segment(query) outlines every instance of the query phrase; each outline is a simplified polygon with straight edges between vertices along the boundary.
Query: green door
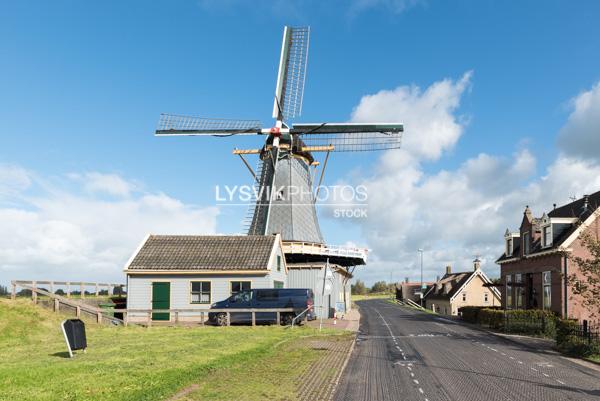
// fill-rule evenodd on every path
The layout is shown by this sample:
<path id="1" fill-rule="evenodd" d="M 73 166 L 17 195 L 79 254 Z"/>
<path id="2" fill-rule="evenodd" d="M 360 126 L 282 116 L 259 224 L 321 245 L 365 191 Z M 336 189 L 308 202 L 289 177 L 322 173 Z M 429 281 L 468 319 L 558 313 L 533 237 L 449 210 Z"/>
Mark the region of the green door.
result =
<path id="1" fill-rule="evenodd" d="M 284 283 L 281 281 L 274 281 L 274 288 L 284 288 Z"/>
<path id="2" fill-rule="evenodd" d="M 152 309 L 170 309 L 170 282 L 152 282 Z M 170 321 L 170 313 L 152 313 L 152 320 L 165 321 Z"/>

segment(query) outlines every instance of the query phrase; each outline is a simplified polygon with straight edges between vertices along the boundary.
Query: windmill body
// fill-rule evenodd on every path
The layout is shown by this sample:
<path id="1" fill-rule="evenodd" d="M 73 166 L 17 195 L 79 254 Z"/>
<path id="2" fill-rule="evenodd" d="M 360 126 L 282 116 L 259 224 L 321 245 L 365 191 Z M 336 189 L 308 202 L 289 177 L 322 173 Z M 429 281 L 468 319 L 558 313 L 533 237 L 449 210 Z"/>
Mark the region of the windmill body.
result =
<path id="1" fill-rule="evenodd" d="M 325 244 L 319 225 L 315 205 L 314 181 L 316 169 L 319 164 L 314 157 L 315 152 L 326 152 L 319 182 L 320 186 L 330 152 L 353 152 L 395 149 L 400 147 L 403 128 L 402 123 L 335 123 L 289 124 L 290 120 L 300 115 L 302 104 L 307 65 L 310 29 L 306 27 L 294 28 L 285 26 L 273 107 L 274 126 L 263 129 L 259 120 L 230 120 L 162 114 L 156 132 L 156 136 L 207 136 L 228 137 L 240 135 L 256 135 L 265 139 L 261 148 L 243 150 L 235 149 L 233 153 L 242 159 L 253 175 L 256 197 L 248 218 L 248 235 L 281 235 L 289 273 L 287 287 L 312 288 L 316 296 L 315 304 L 325 303 L 319 273 L 329 266 L 339 274 L 339 285 L 333 291 L 346 293 L 346 286 L 355 266 L 366 264 L 367 249 L 335 247 Z M 257 171 L 253 171 L 245 159 L 246 155 L 259 155 Z M 331 303 L 317 314 L 328 317 L 332 308 Z M 349 308 L 349 296 L 344 301 Z"/>

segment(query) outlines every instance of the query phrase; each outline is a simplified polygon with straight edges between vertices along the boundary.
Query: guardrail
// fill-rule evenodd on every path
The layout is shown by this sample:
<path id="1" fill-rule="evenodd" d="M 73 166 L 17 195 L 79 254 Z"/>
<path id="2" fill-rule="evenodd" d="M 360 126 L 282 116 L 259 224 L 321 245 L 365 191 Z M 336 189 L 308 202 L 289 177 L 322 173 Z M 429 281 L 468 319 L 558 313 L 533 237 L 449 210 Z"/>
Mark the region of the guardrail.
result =
<path id="1" fill-rule="evenodd" d="M 32 290 L 32 297 L 34 297 L 35 289 L 40 285 L 49 285 L 50 287 L 48 292 L 53 293 L 56 286 L 66 286 L 66 297 L 71 298 L 71 286 L 79 287 L 81 298 L 85 298 L 85 288 L 94 287 L 96 297 L 98 297 L 101 289 L 105 288 L 110 296 L 114 291 L 115 288 L 120 288 L 122 294 L 126 288 L 125 284 L 106 283 L 98 282 L 88 282 L 66 281 L 53 281 L 21 280 L 11 280 L 12 290 L 11 296 L 14 300 L 16 297 L 16 291 L 17 287 L 26 288 Z"/>

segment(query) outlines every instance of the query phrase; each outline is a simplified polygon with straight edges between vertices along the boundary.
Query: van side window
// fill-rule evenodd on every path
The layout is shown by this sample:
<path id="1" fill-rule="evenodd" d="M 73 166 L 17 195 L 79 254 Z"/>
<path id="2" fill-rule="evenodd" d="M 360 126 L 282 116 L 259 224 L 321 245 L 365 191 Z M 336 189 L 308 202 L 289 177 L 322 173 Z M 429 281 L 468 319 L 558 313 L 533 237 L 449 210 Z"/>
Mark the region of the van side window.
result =
<path id="1" fill-rule="evenodd" d="M 278 291 L 274 290 L 264 289 L 266 290 L 261 290 L 257 291 L 257 300 L 260 301 L 274 301 L 278 300 L 279 296 L 278 295 Z"/>

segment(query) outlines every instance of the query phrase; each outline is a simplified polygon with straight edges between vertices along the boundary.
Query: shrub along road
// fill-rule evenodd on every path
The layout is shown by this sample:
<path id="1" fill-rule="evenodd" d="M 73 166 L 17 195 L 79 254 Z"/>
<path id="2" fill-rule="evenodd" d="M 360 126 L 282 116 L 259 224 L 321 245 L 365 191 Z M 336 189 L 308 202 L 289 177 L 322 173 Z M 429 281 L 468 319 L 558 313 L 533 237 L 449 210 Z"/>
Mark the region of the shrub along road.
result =
<path id="1" fill-rule="evenodd" d="M 336 393 L 336 400 L 420 400 L 424 401 L 445 400 L 491 401 L 498 400 L 541 400 L 545 401 L 582 400 L 600 400 L 600 373 L 572 362 L 553 352 L 538 351 L 494 335 L 464 326 L 438 316 L 395 305 L 383 300 L 358 301 L 361 312 L 360 330 L 354 350 Z"/>

